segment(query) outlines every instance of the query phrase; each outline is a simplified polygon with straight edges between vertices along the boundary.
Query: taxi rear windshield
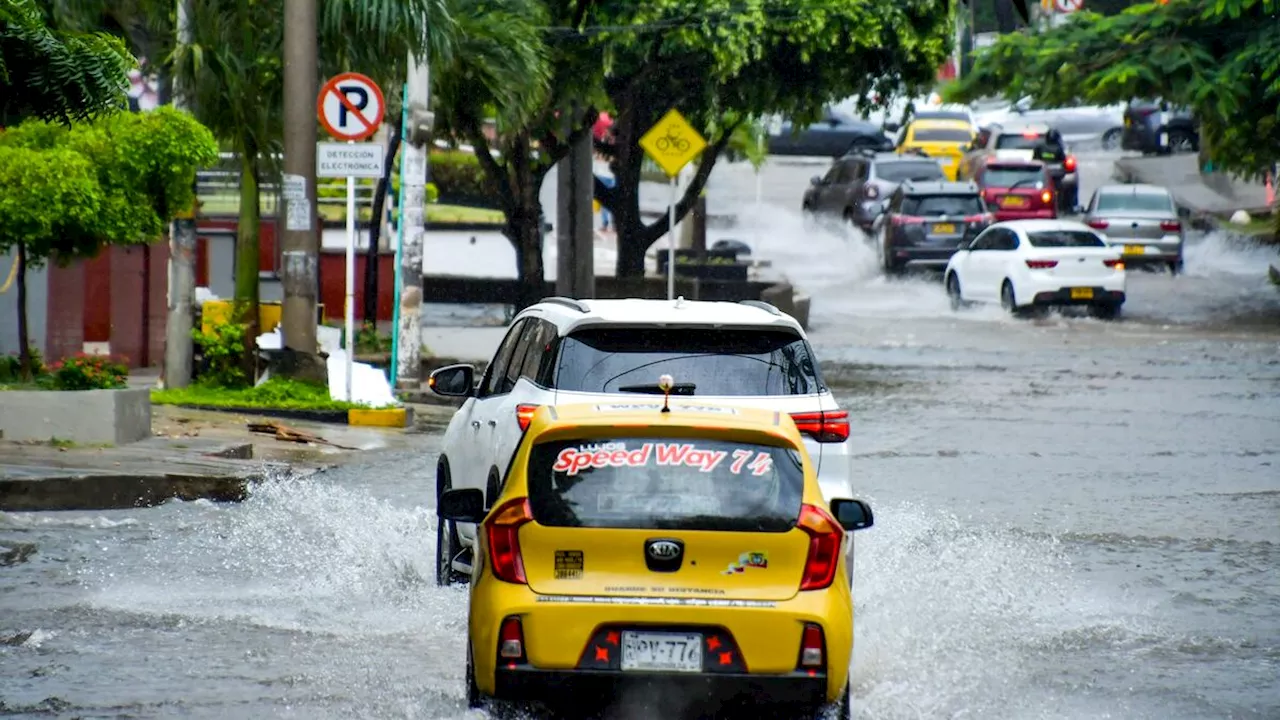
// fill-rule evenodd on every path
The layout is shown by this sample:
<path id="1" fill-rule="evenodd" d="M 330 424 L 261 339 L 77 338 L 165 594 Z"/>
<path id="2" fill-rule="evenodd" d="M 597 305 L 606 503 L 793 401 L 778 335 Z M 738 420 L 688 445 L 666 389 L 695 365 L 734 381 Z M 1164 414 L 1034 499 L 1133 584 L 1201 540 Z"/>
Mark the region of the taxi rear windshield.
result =
<path id="1" fill-rule="evenodd" d="M 557 441 L 535 445 L 531 450 L 527 480 L 533 518 L 543 526 L 563 527 L 774 532 L 787 532 L 798 520 L 804 484 L 802 457 L 796 449 L 722 440 L 678 438 L 628 437 L 608 439 Z"/>
<path id="2" fill-rule="evenodd" d="M 633 392 L 659 394 L 656 384 L 659 376 L 670 373 L 676 384 L 675 394 L 703 396 L 765 396 L 815 394 L 823 389 L 811 348 L 804 339 L 791 332 L 751 329 L 609 327 L 580 330 L 569 335 L 562 343 L 556 365 L 555 387 L 560 390 L 599 393 Z"/>
<path id="3" fill-rule="evenodd" d="M 936 142 L 959 143 L 969 143 L 972 139 L 972 134 L 969 130 L 948 128 L 917 128 L 912 130 L 911 142 Z"/>

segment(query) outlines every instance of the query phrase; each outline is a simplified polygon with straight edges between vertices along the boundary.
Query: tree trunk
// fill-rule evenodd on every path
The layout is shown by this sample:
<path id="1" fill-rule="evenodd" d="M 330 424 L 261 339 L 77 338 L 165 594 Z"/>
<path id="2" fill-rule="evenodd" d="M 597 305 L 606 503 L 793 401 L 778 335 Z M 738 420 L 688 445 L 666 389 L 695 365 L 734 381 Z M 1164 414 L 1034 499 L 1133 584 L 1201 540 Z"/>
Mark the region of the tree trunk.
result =
<path id="1" fill-rule="evenodd" d="M 255 341 L 259 331 L 259 244 L 260 226 L 259 183 L 256 152 L 241 152 L 239 215 L 237 226 L 235 288 L 235 307 L 237 322 L 246 326 L 243 365 L 251 385 L 256 378 L 255 368 L 256 346 Z"/>
<path id="2" fill-rule="evenodd" d="M 379 246 L 390 177 L 394 171 L 394 159 L 399 149 L 403 134 L 398 124 L 393 128 L 384 163 L 385 172 L 376 185 L 372 208 L 364 278 L 364 297 L 362 318 L 365 324 L 372 324 L 376 329 L 379 280 Z M 400 208 L 402 222 L 404 208 Z"/>
<path id="3" fill-rule="evenodd" d="M 1016 18 L 1013 6 L 1011 0 L 992 0 L 996 18 L 998 32 L 1002 34 L 1008 34 L 1016 31 Z M 969 0 L 972 2 L 977 0 Z"/>
<path id="4" fill-rule="evenodd" d="M 545 293 L 545 276 L 543 252 L 543 215 L 538 191 L 546 171 L 540 172 L 533 167 L 529 159 L 529 147 L 526 139 L 519 139 L 514 143 L 508 164 L 511 194 L 504 233 L 512 244 L 516 253 L 519 288 L 516 304 L 517 312 L 539 301 Z"/>
<path id="5" fill-rule="evenodd" d="M 16 301 L 18 317 L 18 336 L 20 348 L 20 378 L 24 381 L 29 381 L 33 379 L 33 371 L 27 317 L 27 297 L 25 281 L 26 263 L 26 254 L 25 243 L 18 242 L 16 246 L 17 257 L 16 262 L 17 266 L 15 279 L 16 291 Z"/>
<path id="6" fill-rule="evenodd" d="M 602 202 L 610 211 L 613 216 L 616 233 L 617 260 L 616 273 L 619 278 L 643 277 L 645 270 L 645 254 L 648 246 L 635 241 L 644 230 L 644 223 L 640 211 L 640 191 L 641 173 L 645 155 L 637 143 L 643 130 L 637 121 L 636 111 L 621 113 L 615 121 L 615 157 L 612 166 L 616 181 L 611 193 L 606 193 Z"/>

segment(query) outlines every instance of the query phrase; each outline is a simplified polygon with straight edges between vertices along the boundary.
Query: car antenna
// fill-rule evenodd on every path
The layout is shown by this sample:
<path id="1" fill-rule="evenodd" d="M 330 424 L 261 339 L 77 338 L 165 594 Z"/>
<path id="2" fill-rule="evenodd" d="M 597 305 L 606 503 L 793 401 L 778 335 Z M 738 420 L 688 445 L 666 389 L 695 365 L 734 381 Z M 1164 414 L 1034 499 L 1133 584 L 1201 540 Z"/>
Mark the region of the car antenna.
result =
<path id="1" fill-rule="evenodd" d="M 674 378 L 669 374 L 664 374 L 660 376 L 658 384 L 664 395 L 664 404 L 660 412 L 665 413 L 670 413 L 669 402 L 670 393 L 674 386 Z"/>

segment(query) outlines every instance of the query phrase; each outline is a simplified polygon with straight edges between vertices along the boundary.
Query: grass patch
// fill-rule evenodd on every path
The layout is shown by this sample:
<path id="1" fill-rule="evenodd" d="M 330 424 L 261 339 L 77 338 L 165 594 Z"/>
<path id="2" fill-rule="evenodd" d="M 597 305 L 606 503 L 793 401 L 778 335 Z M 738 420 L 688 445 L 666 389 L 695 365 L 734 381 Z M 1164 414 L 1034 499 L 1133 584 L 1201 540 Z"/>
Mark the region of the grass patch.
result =
<path id="1" fill-rule="evenodd" d="M 257 387 L 232 389 L 196 385 L 180 389 L 159 389 L 151 391 L 151 402 L 156 405 L 192 406 L 273 410 L 304 410 L 335 411 L 355 409 L 371 409 L 370 405 L 332 400 L 327 389 L 319 386 L 286 379 L 272 379 Z"/>
<path id="2" fill-rule="evenodd" d="M 488 223 L 493 224 L 501 224 L 506 220 L 504 215 L 500 210 L 462 206 L 435 204 L 426 204 L 425 209 L 427 222 L 440 225 Z M 213 195 L 201 197 L 201 213 L 205 215 L 236 215 L 239 211 L 239 200 L 237 196 L 229 195 Z M 345 222 L 346 208 L 345 203 L 330 203 L 322 202 L 317 205 L 318 213 L 325 221 Z M 269 202 L 264 199 L 260 204 L 260 212 L 265 216 L 275 213 L 276 207 L 274 200 Z M 368 221 L 371 216 L 371 208 L 365 205 L 358 208 L 360 221 Z"/>
<path id="3" fill-rule="evenodd" d="M 1276 222 L 1275 218 L 1267 216 L 1261 217 L 1252 217 L 1249 223 L 1244 224 L 1226 223 L 1225 228 L 1238 233 L 1253 236 L 1270 236 L 1274 235 L 1276 228 Z"/>

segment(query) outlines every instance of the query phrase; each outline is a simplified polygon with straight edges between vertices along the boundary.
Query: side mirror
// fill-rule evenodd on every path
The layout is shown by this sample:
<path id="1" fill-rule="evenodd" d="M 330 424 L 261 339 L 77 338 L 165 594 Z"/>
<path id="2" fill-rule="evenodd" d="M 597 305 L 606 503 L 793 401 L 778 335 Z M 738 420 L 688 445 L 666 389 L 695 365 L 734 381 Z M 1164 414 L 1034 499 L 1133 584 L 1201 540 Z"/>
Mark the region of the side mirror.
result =
<path id="1" fill-rule="evenodd" d="M 811 184 L 814 186 L 820 186 L 822 183 L 822 176 L 811 176 Z"/>
<path id="2" fill-rule="evenodd" d="M 885 131 L 892 133 L 896 133 L 901 127 L 899 123 L 893 122 L 888 122 L 883 125 Z"/>
<path id="3" fill-rule="evenodd" d="M 1192 213 L 1190 209 L 1184 206 L 1177 206 L 1177 216 L 1182 219 L 1188 219 L 1192 217 Z"/>
<path id="4" fill-rule="evenodd" d="M 869 505 L 861 500 L 847 499 L 833 499 L 830 504 L 832 513 L 839 524 L 847 531 L 855 531 L 872 527 L 874 523 L 873 513 Z"/>
<path id="5" fill-rule="evenodd" d="M 827 122 L 830 127 L 834 128 L 842 124 L 841 119 L 833 117 L 829 118 Z"/>
<path id="6" fill-rule="evenodd" d="M 1159 104 L 1159 110 L 1162 112 L 1168 112 L 1169 108 L 1169 105 L 1167 101 L 1162 100 Z"/>
<path id="7" fill-rule="evenodd" d="M 438 504 L 437 514 L 440 519 L 456 522 L 471 523 L 477 523 L 482 522 L 486 514 L 485 507 L 485 497 L 483 491 L 473 488 L 447 490 L 441 497 Z"/>
<path id="8" fill-rule="evenodd" d="M 456 364 L 439 368 L 431 373 L 428 380 L 428 386 L 435 394 L 447 397 L 457 397 L 461 398 L 470 397 L 474 392 L 475 367 L 469 364 Z"/>

